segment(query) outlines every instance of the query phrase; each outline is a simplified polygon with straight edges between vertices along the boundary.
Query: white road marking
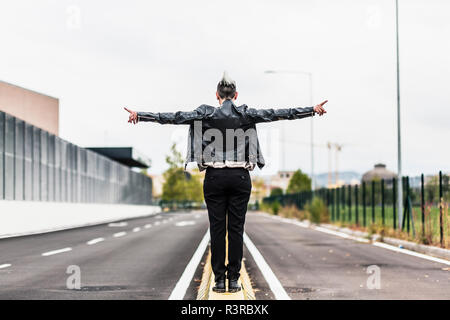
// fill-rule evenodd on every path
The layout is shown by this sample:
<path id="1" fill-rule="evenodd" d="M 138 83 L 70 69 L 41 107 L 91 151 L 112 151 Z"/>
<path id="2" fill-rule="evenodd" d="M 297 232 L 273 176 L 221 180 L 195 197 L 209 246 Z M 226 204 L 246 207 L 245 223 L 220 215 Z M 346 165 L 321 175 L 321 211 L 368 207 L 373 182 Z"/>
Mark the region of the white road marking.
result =
<path id="1" fill-rule="evenodd" d="M 152 225 L 151 224 L 147 224 L 144 226 L 146 230 L 147 229 L 148 229 L 152 227 Z"/>
<path id="2" fill-rule="evenodd" d="M 197 268 L 201 261 L 203 255 L 206 249 L 209 242 L 210 236 L 209 229 L 208 229 L 196 250 L 172 292 L 167 300 L 181 300 L 183 299 L 190 284 Z"/>
<path id="3" fill-rule="evenodd" d="M 104 238 L 97 238 L 93 239 L 87 242 L 87 245 L 92 245 L 96 244 L 105 240 Z"/>
<path id="4" fill-rule="evenodd" d="M 197 223 L 194 221 L 182 221 L 175 223 L 175 226 L 183 227 L 184 226 L 194 225 Z"/>
<path id="5" fill-rule="evenodd" d="M 251 254 L 254 260 L 264 277 L 274 295 L 277 300 L 291 300 L 291 299 L 275 275 L 270 267 L 267 263 L 262 255 L 244 231 L 244 242 L 248 250 Z"/>
<path id="6" fill-rule="evenodd" d="M 124 236 L 128 233 L 124 232 L 117 232 L 119 233 L 115 233 L 113 236 L 117 238 L 120 237 Z"/>
<path id="7" fill-rule="evenodd" d="M 141 231 L 141 228 L 139 227 L 135 227 L 133 230 L 133 232 L 137 232 Z"/>
<path id="8" fill-rule="evenodd" d="M 155 222 L 155 226 L 157 226 L 161 223 L 158 221 L 157 221 Z"/>
<path id="9" fill-rule="evenodd" d="M 342 232 L 326 229 L 328 228 L 325 228 L 317 226 L 311 226 L 312 229 L 325 233 L 326 233 L 344 238 L 354 240 L 360 242 L 367 243 L 371 242 L 367 239 L 366 239 L 359 237 L 353 236 Z"/>
<path id="10" fill-rule="evenodd" d="M 65 252 L 71 251 L 73 249 L 69 247 L 61 249 L 60 249 L 47 252 L 43 253 L 42 252 L 42 256 L 49 256 Z"/>
<path id="11" fill-rule="evenodd" d="M 4 269 L 13 266 L 10 264 L 1 264 L 0 267 L 0 269 Z"/>
<path id="12" fill-rule="evenodd" d="M 109 223 L 108 226 L 111 227 L 125 227 L 129 224 L 126 222 L 117 222 L 115 223 Z"/>
<path id="13" fill-rule="evenodd" d="M 199 219 L 197 218 L 200 218 L 200 214 L 196 214 L 195 217 L 195 218 Z"/>
<path id="14" fill-rule="evenodd" d="M 167 220 L 163 220 L 162 224 L 163 223 L 164 224 L 168 222 Z"/>
<path id="15" fill-rule="evenodd" d="M 350 235 L 342 232 L 330 230 L 322 227 L 310 225 L 306 223 L 302 222 L 294 221 L 286 218 L 274 217 L 266 214 L 266 216 L 276 220 L 279 220 L 283 222 L 288 223 L 294 224 L 306 228 L 311 228 L 311 229 L 330 234 L 344 238 L 366 243 L 371 242 L 367 239 Z M 443 259 L 438 258 L 406 249 L 400 248 L 382 242 L 374 241 L 372 245 L 397 252 L 402 253 L 432 261 L 448 265 L 450 265 L 450 261 Z"/>
<path id="16" fill-rule="evenodd" d="M 441 263 L 443 264 L 450 265 L 450 261 L 438 258 L 420 253 L 406 249 L 402 249 L 385 243 L 379 242 L 374 242 L 373 245 L 379 247 L 380 247 L 397 252 L 398 252 L 402 253 L 421 258 L 435 262 Z"/>

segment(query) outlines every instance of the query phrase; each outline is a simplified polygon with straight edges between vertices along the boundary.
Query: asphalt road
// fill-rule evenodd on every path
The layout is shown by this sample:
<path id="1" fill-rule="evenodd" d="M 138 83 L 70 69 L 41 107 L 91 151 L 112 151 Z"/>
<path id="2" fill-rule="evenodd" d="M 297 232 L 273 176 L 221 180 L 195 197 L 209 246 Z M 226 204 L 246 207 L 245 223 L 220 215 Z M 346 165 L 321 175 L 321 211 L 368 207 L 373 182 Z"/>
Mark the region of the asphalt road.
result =
<path id="1" fill-rule="evenodd" d="M 5 239 L 0 239 L 0 299 L 168 299 L 209 227 L 206 212 L 181 213 L 165 213 L 151 217 L 128 220 L 118 224 L 108 224 L 43 234 Z M 434 262 L 328 234 L 287 223 L 262 214 L 247 213 L 246 233 L 264 258 L 273 273 L 291 299 L 450 299 L 450 272 L 447 265 Z M 274 294 L 257 261 L 246 246 L 244 250 L 244 259 L 258 299 L 275 299 Z M 68 266 L 80 267 L 81 290 L 67 289 L 67 280 L 72 274 L 67 274 Z M 367 285 L 367 268 L 373 265 L 380 267 L 380 289 L 370 289 Z M 203 266 L 200 262 L 183 299 L 195 299 Z"/>
<path id="2" fill-rule="evenodd" d="M 0 270 L 0 299 L 167 299 L 172 291 L 208 228 L 206 213 L 165 213 L 155 216 L 125 221 L 126 225 L 122 224 L 111 226 L 107 224 L 37 235 L 5 239 L 0 239 L 0 265 L 10 264 L 11 266 Z M 81 290 L 69 290 L 65 284 L 70 275 L 65 272 L 71 264 L 79 267 L 81 279 Z M 195 287 L 198 283 L 193 281 L 184 298 L 195 299 Z M 71 247 L 71 251 L 45 256 L 41 254 Z M 103 237 L 103 241 L 88 246 L 87 242 Z"/>
<path id="3" fill-rule="evenodd" d="M 261 253 L 291 299 L 450 299 L 450 271 L 447 265 L 377 247 L 373 245 L 342 238 L 280 221 L 264 215 L 249 213 L 246 220 L 246 232 Z M 367 280 L 370 275 L 366 273 L 367 267 L 372 265 L 378 266 L 380 271 L 380 289 L 368 289 Z M 269 296 L 270 292 L 265 282 L 259 276 L 254 286 L 260 290 L 259 297 Z M 254 263 L 246 263 L 254 269 Z"/>

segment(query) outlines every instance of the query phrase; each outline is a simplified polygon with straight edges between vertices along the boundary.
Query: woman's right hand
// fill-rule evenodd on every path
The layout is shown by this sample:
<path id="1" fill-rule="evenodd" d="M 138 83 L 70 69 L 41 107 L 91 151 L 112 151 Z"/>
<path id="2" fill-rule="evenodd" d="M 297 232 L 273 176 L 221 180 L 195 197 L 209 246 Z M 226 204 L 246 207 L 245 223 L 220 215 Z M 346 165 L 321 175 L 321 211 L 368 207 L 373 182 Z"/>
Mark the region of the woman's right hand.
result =
<path id="1" fill-rule="evenodd" d="M 138 121 L 138 117 L 137 112 L 130 110 L 125 107 L 124 108 L 125 110 L 130 113 L 129 116 L 128 124 L 129 123 L 131 123 L 136 124 Z"/>

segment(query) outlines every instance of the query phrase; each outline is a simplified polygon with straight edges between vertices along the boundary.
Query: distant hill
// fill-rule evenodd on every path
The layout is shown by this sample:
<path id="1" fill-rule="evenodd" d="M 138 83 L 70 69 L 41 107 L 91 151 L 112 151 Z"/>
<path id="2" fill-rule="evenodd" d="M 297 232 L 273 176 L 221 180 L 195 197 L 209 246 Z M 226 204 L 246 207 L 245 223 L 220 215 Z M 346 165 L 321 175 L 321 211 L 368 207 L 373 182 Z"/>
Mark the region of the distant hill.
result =
<path id="1" fill-rule="evenodd" d="M 362 174 L 356 172 L 350 171 L 342 171 L 344 172 L 339 172 L 338 177 L 339 181 L 343 181 L 346 183 L 344 184 L 348 184 L 353 180 L 361 180 Z M 321 174 L 315 175 L 316 185 L 316 187 L 326 187 L 328 183 L 328 173 L 323 173 Z M 332 178 L 333 184 L 334 182 L 334 173 L 333 171 Z"/>

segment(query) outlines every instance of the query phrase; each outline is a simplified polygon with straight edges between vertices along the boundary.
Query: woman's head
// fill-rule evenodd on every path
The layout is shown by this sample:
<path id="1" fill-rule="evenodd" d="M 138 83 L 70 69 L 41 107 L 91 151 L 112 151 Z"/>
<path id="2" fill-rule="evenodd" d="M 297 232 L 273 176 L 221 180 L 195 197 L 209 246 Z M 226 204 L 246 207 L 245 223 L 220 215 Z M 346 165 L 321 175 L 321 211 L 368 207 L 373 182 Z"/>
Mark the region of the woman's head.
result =
<path id="1" fill-rule="evenodd" d="M 236 90 L 236 82 L 229 77 L 226 71 L 225 71 L 222 78 L 219 82 L 217 86 L 217 89 L 216 96 L 219 101 L 220 104 L 222 104 L 224 100 L 230 99 L 233 100 L 237 99 L 238 93 Z"/>

